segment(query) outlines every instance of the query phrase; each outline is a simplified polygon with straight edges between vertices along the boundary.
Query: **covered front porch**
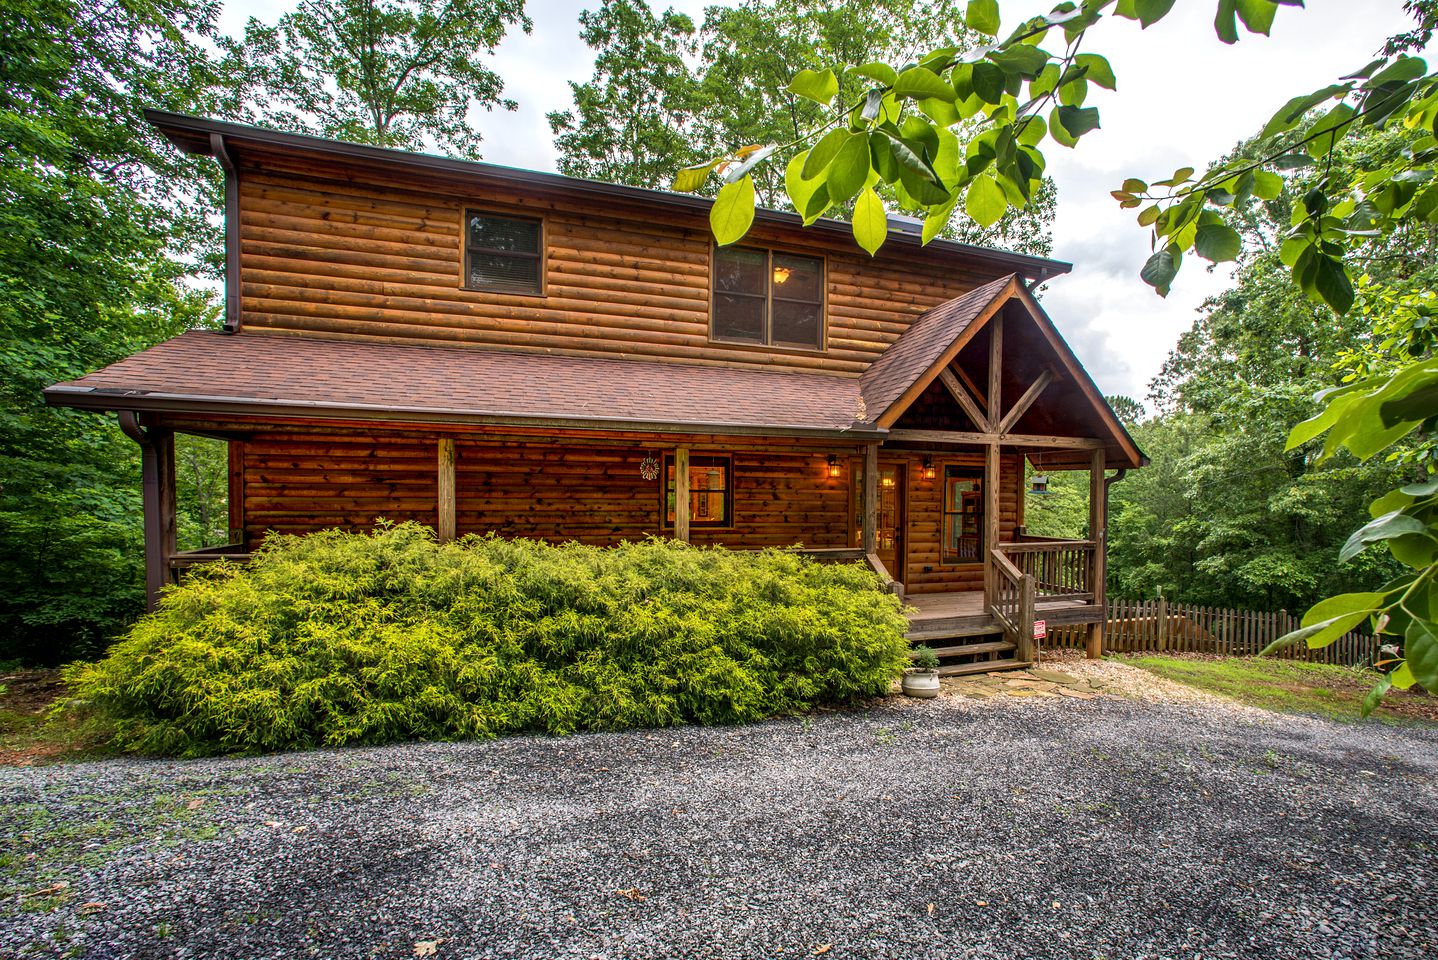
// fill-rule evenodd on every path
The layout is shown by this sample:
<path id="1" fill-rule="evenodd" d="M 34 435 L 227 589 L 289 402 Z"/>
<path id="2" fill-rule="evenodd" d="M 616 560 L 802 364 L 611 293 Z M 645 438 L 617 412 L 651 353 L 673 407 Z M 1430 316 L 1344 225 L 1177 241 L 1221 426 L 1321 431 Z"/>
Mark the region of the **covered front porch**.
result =
<path id="1" fill-rule="evenodd" d="M 883 405 L 875 424 L 888 431 L 882 441 L 868 445 L 864 465 L 859 541 L 871 566 L 888 579 L 913 610 L 910 638 L 938 650 L 945 674 L 1024 666 L 1035 661 L 1047 627 L 1088 625 L 1088 655 L 1099 656 L 1103 641 L 1108 488 L 1130 468 L 1142 464 L 1144 458 L 1091 380 L 1026 289 L 1012 284 L 925 317 L 865 374 L 865 394 Z M 1087 513 L 1080 538 L 1065 539 L 1033 535 L 1025 525 L 1026 475 L 1030 466 L 1035 474 L 1077 470 L 1087 474 Z"/>

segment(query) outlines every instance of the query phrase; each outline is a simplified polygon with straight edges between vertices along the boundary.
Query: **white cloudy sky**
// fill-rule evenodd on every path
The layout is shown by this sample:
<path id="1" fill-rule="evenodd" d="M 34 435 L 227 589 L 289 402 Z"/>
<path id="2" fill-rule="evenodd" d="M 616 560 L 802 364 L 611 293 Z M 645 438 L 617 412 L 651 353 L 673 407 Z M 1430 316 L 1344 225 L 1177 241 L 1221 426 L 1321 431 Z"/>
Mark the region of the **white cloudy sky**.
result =
<path id="1" fill-rule="evenodd" d="M 1272 39 L 1247 35 L 1233 48 L 1219 43 L 1211 27 L 1215 0 L 1184 0 L 1166 20 L 1143 34 L 1135 23 L 1110 19 L 1091 35 L 1089 49 L 1108 55 L 1120 80 L 1118 93 L 1092 97 L 1089 104 L 1101 106 L 1103 129 L 1085 137 L 1076 151 L 1052 145 L 1046 148 L 1059 191 L 1054 256 L 1074 263 L 1073 273 L 1052 283 L 1044 303 L 1104 392 L 1143 397 L 1150 380 L 1205 298 L 1232 280 L 1226 271 L 1207 272 L 1192 260 L 1186 265 L 1167 300 L 1158 299 L 1136 276 L 1149 251 L 1147 235 L 1108 195 L 1127 175 L 1159 180 L 1183 164 L 1201 167 L 1256 130 L 1290 96 L 1323 86 L 1336 75 L 1363 65 L 1387 36 L 1406 28 L 1400 0 L 1308 0 L 1308 10 L 1281 9 Z M 554 170 L 555 154 L 544 114 L 570 104 L 568 81 L 590 77 L 593 54 L 578 38 L 578 14 L 598 0 L 528 0 L 534 33 L 506 38 L 493 60 L 519 110 L 490 114 L 482 124 L 488 161 L 541 170 Z M 291 3 L 286 0 L 229 0 L 221 25 L 236 34 L 250 15 L 272 23 Z M 1025 15 L 1049 9 L 1051 1 L 1011 0 L 1003 5 Z M 671 5 L 700 18 L 704 0 L 674 0 Z"/>

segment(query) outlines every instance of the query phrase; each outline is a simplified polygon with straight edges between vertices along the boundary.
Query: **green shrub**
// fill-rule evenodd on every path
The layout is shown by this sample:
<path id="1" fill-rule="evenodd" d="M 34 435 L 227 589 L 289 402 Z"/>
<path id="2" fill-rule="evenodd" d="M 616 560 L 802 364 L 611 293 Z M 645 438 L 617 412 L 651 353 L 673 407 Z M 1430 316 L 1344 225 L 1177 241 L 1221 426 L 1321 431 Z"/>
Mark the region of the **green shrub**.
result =
<path id="1" fill-rule="evenodd" d="M 389 742 L 483 737 L 524 729 L 555 733 L 694 723 L 738 723 L 882 692 L 907 663 L 906 624 L 898 600 L 877 590 L 875 577 L 860 565 L 821 564 L 785 551 L 739 552 L 652 540 L 608 549 L 476 536 L 440 545 L 426 527 L 406 523 L 363 535 L 338 532 L 270 537 L 247 565 L 220 564 L 196 570 L 98 662 L 68 669 L 74 700 L 115 724 L 118 747 L 185 756 Z"/>

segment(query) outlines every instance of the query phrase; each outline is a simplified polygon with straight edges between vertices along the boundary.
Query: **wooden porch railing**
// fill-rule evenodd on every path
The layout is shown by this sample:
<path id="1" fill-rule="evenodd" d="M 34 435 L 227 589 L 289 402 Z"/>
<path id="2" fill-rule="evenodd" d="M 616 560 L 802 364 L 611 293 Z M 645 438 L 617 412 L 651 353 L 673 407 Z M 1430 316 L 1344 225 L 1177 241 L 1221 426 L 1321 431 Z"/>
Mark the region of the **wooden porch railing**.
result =
<path id="1" fill-rule="evenodd" d="M 1033 537 L 1025 537 L 1018 542 L 999 544 L 999 549 L 1021 573 L 1034 578 L 1036 597 L 1062 599 L 1090 603 L 1095 597 L 1093 582 L 1097 544 L 1093 541 L 1080 541 Z"/>
<path id="2" fill-rule="evenodd" d="M 999 623 L 1009 641 L 1015 644 L 1017 659 L 1027 662 L 1032 661 L 1033 632 L 1035 604 L 1035 578 L 1021 571 L 1006 554 L 1004 547 L 1009 545 L 1001 545 L 990 552 L 990 560 L 993 571 L 993 595 L 990 601 L 990 613 Z"/>

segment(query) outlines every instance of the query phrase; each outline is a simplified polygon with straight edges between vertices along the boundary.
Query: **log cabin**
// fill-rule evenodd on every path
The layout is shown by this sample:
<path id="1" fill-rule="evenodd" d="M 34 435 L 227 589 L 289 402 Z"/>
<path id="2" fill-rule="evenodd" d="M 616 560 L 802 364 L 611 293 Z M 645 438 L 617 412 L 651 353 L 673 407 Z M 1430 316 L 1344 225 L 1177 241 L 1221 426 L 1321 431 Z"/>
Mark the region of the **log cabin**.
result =
<path id="1" fill-rule="evenodd" d="M 194 330 L 44 393 L 49 404 L 113 413 L 142 450 L 147 593 L 151 606 L 187 566 L 224 557 L 243 559 L 270 534 L 372 526 L 378 518 L 429 523 L 443 541 L 475 532 L 606 545 L 653 536 L 736 549 L 793 548 L 833 561 L 866 563 L 913 608 L 913 638 L 938 647 L 948 674 L 1032 663 L 1043 624 L 1088 625 L 1090 654 L 1102 649 L 1107 485 L 1145 459 L 1037 301 L 1033 288 L 1071 270 L 1067 263 L 942 240 L 921 245 L 915 228 L 898 220 L 878 256 L 864 255 L 840 220 L 804 226 L 793 214 L 760 209 L 750 234 L 733 247 L 714 245 L 704 198 L 341 142 L 156 111 L 147 118 L 181 151 L 212 157 L 225 171 L 225 292 L 222 330 Z M 230 543 L 190 552 L 176 550 L 174 434 L 215 437 L 228 443 Z M 1089 472 L 1088 539 L 1056 540 L 1025 534 L 1025 464 Z"/>

